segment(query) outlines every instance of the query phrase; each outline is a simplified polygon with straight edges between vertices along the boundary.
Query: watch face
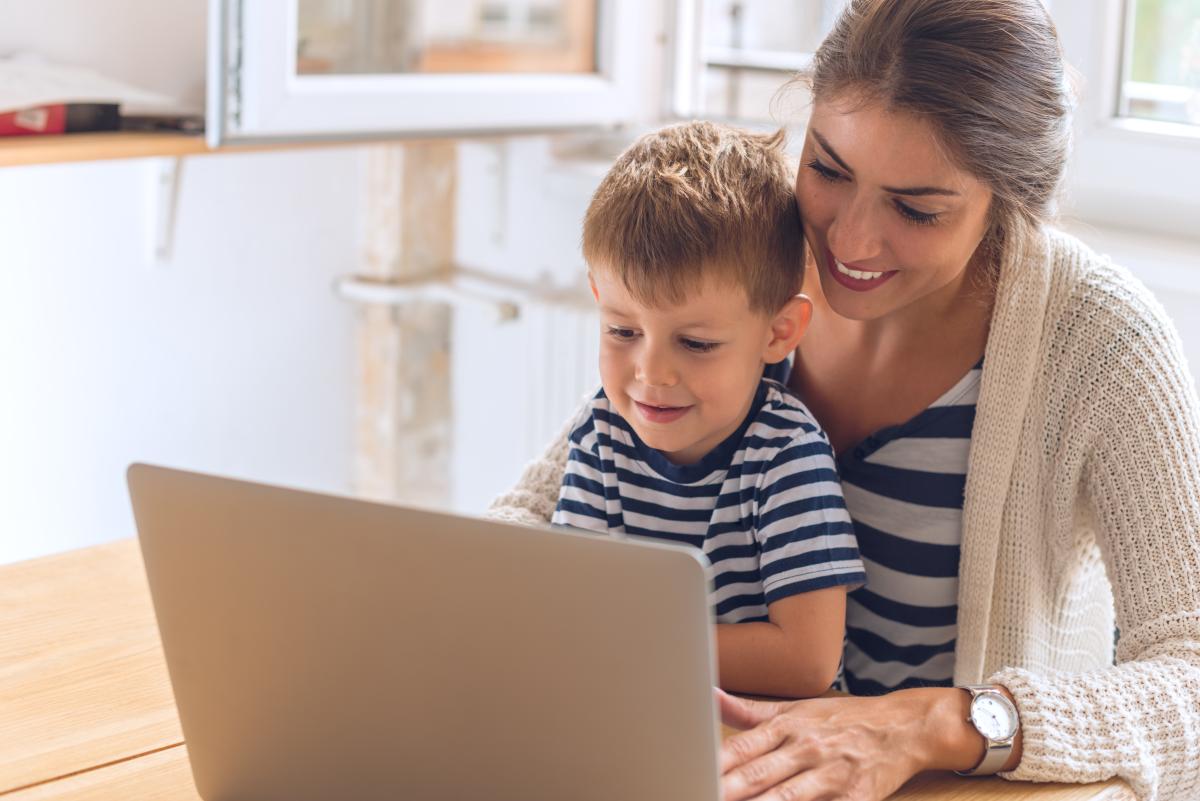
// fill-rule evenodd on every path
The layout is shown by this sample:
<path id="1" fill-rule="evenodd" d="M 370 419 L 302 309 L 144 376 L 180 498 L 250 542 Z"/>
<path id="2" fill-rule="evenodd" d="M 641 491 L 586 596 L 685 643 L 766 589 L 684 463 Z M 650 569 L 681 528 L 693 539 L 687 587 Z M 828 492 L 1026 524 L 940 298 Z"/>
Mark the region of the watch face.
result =
<path id="1" fill-rule="evenodd" d="M 981 733 L 990 739 L 996 741 L 1010 739 L 1016 732 L 1018 723 L 1011 707 L 1004 698 L 991 694 L 982 694 L 975 698 L 971 706 L 971 720 Z"/>

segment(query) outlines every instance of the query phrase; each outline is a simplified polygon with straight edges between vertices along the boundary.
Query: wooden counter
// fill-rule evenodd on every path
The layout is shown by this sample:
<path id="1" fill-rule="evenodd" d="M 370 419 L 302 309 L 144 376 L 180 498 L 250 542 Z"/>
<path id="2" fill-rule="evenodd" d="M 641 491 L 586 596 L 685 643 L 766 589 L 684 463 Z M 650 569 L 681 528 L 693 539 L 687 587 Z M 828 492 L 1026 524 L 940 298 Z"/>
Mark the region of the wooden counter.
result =
<path id="1" fill-rule="evenodd" d="M 191 777 L 136 542 L 126 540 L 0 568 L 0 796 L 5 801 L 98 801 L 102 799 L 165 799 L 199 801 Z M 1093 785 L 1042 785 L 1010 783 L 997 778 L 970 779 L 947 774 L 924 774 L 910 781 L 891 801 L 1134 801 L 1133 793 L 1119 780 Z"/>

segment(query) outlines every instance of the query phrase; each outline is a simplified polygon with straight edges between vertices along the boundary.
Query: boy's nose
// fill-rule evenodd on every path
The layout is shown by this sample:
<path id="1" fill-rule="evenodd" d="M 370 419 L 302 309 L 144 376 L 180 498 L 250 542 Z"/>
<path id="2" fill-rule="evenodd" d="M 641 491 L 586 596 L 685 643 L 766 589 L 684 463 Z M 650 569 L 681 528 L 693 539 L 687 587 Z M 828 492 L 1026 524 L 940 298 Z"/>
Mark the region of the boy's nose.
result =
<path id="1" fill-rule="evenodd" d="M 648 386 L 674 386 L 678 381 L 678 375 L 669 357 L 653 348 L 647 348 L 638 361 L 635 372 L 635 376 L 638 381 Z"/>

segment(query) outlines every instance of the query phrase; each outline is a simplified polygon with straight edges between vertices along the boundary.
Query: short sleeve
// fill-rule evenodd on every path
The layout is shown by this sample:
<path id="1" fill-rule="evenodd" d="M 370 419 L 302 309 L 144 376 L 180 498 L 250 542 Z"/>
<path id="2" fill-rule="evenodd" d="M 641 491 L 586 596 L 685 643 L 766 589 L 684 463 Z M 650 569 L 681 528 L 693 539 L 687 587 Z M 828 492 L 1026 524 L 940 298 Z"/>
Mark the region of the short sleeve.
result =
<path id="1" fill-rule="evenodd" d="M 841 585 L 855 587 L 863 585 L 866 580 L 851 519 L 845 505 L 832 450 L 824 434 L 814 427 L 807 426 L 775 454 L 760 477 L 755 514 L 755 533 L 760 549 L 760 567 L 767 604 L 794 594 Z"/>
<path id="2" fill-rule="evenodd" d="M 606 504 L 605 481 L 594 412 L 595 404 L 594 400 L 583 408 L 574 421 L 568 436 L 569 450 L 556 507 L 551 520 L 553 525 L 603 532 L 610 530 Z"/>

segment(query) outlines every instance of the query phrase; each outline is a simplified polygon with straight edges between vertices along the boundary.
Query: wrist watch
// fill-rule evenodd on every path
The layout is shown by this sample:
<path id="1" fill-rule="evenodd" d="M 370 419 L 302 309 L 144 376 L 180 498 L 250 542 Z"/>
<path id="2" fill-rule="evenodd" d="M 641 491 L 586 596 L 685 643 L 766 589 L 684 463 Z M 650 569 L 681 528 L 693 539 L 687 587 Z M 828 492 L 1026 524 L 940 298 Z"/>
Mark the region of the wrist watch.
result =
<path id="1" fill-rule="evenodd" d="M 973 685 L 958 687 L 972 695 L 968 720 L 985 740 L 986 744 L 984 756 L 979 764 L 967 771 L 956 771 L 959 775 L 968 776 L 990 775 L 999 771 L 1007 761 L 1012 751 L 1015 737 L 1019 729 L 1019 716 L 1015 707 L 996 685 Z"/>

